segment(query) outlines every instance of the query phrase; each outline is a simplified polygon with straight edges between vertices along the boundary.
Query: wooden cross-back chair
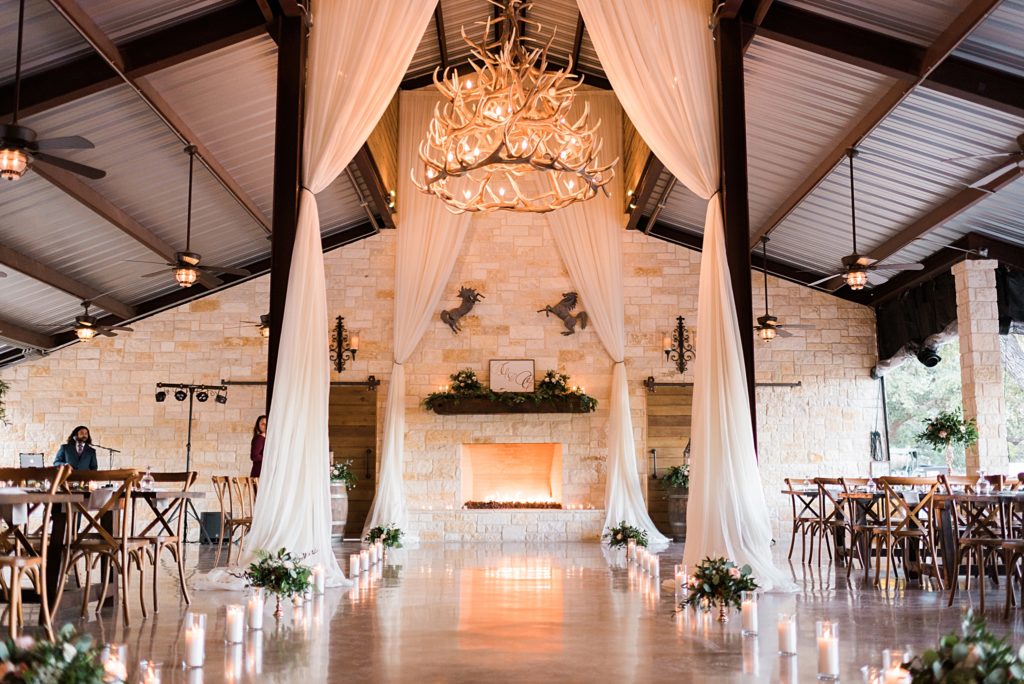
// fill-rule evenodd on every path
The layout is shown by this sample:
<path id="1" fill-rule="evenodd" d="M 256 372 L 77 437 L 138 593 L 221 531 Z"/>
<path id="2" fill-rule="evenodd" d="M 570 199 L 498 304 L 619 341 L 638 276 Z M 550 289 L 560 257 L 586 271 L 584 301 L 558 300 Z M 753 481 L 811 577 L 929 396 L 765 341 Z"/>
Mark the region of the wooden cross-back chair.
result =
<path id="1" fill-rule="evenodd" d="M 919 549 L 919 556 L 928 555 L 931 572 L 940 588 L 944 588 L 943 576 L 938 567 L 938 555 L 936 550 L 934 517 L 935 509 L 935 496 L 940 493 L 940 484 L 936 479 L 920 477 L 888 477 L 878 478 L 884 492 L 885 524 L 880 527 L 876 537 L 885 544 L 887 557 L 887 577 L 891 569 L 895 570 L 895 547 L 903 547 L 905 561 L 904 568 L 906 572 L 909 543 L 915 543 Z M 880 553 L 876 567 L 876 582 L 880 569 Z M 924 573 L 926 567 L 922 561 L 919 565 L 920 572 Z M 917 495 L 909 497 L 908 488 Z"/>
<path id="2" fill-rule="evenodd" d="M 98 615 L 106 597 L 110 571 L 113 567 L 118 574 L 120 589 L 119 593 L 125 626 L 130 626 L 128 607 L 128 596 L 130 589 L 130 565 L 134 564 L 140 575 L 140 587 L 139 596 L 144 618 L 148 615 L 145 600 L 144 569 L 149 542 L 145 539 L 136 539 L 131 536 L 131 506 L 132 492 L 139 478 L 139 472 L 133 469 L 99 471 L 76 470 L 70 475 L 66 484 L 82 484 L 113 483 L 113 488 L 93 490 L 85 502 L 74 501 L 68 523 L 71 537 L 70 546 L 63 565 L 58 590 L 58 600 L 63 593 L 69 571 L 80 559 L 85 561 L 85 577 L 81 617 L 85 617 L 90 599 L 91 572 L 97 561 L 102 559 L 107 561 L 102 567 L 102 587 L 96 610 Z M 104 519 L 107 515 L 113 521 L 112 529 L 105 528 Z"/>
<path id="3" fill-rule="evenodd" d="M 819 490 L 818 520 L 815 526 L 817 533 L 821 538 L 818 549 L 818 562 L 821 563 L 821 547 L 825 545 L 830 561 L 832 557 L 832 540 L 837 537 L 837 533 L 841 533 L 848 539 L 852 539 L 851 518 L 846 509 L 846 502 L 841 495 L 847 492 L 847 487 L 842 478 L 816 477 L 813 481 Z M 838 547 L 835 554 L 839 555 L 840 550 Z M 845 554 L 847 549 L 842 549 Z"/>
<path id="4" fill-rule="evenodd" d="M 180 589 L 187 605 L 191 603 L 186 584 L 182 553 L 183 527 L 187 512 L 185 506 L 188 499 L 182 498 L 167 499 L 164 507 L 153 497 L 148 497 L 141 492 L 132 498 L 131 526 L 133 539 L 141 539 L 147 542 L 153 572 L 152 593 L 154 612 L 159 612 L 158 593 L 158 578 L 157 571 L 160 559 L 165 550 L 169 551 L 176 564 Z M 194 471 L 183 472 L 149 472 L 156 486 L 164 485 L 183 492 L 189 491 L 199 474 Z M 139 499 L 145 501 L 153 518 L 140 532 L 136 532 L 137 503 Z"/>
<path id="5" fill-rule="evenodd" d="M 821 505 L 816 489 L 806 489 L 810 484 L 809 479 L 801 480 L 797 478 L 785 478 L 786 489 L 789 493 L 793 518 L 790 547 L 787 558 L 791 560 L 795 546 L 795 539 L 799 533 L 801 540 L 801 561 L 806 561 L 808 554 L 807 545 L 810 541 L 810 554 L 813 555 L 816 532 L 815 527 L 819 519 L 819 509 Z"/>
<path id="6" fill-rule="evenodd" d="M 5 520 L 0 531 L 0 585 L 8 601 L 9 634 L 13 639 L 17 634 L 19 624 L 24 624 L 23 606 L 21 598 L 21 586 L 24 579 L 29 579 L 40 599 L 40 618 L 50 639 L 54 639 L 46 579 L 47 565 L 47 552 L 50 541 L 51 522 L 53 503 L 26 505 L 26 518 L 24 524 L 13 524 Z M 0 481 L 9 482 L 20 487 L 35 485 L 41 492 L 55 494 L 71 471 L 71 466 L 61 466 L 37 468 L 0 468 Z"/>
<path id="7" fill-rule="evenodd" d="M 228 545 L 227 564 L 231 563 L 232 548 L 236 542 L 241 545 L 252 524 L 252 515 L 258 484 L 258 478 L 243 476 L 212 476 L 213 485 L 221 509 L 221 521 L 218 542 L 218 550 L 214 566 L 218 565 L 225 539 Z"/>

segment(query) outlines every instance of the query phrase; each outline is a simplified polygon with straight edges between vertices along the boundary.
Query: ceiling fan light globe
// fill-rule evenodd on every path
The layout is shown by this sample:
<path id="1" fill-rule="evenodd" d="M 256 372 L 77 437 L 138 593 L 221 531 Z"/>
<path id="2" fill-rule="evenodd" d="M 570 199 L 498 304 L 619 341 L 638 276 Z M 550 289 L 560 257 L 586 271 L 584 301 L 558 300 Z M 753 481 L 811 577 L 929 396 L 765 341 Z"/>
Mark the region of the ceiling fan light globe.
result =
<path id="1" fill-rule="evenodd" d="M 179 286 L 185 288 L 190 287 L 195 283 L 198 278 L 198 272 L 196 269 L 188 267 L 179 267 L 174 270 L 175 279 Z"/>
<path id="2" fill-rule="evenodd" d="M 863 289 L 866 285 L 868 281 L 868 275 L 866 271 L 862 270 L 850 270 L 845 276 L 846 282 L 850 289 L 855 291 Z"/>
<path id="3" fill-rule="evenodd" d="M 269 325 L 259 325 L 258 328 L 260 336 L 264 338 L 269 338 L 270 334 L 270 329 Z"/>
<path id="4" fill-rule="evenodd" d="M 80 325 L 75 328 L 75 333 L 78 339 L 86 341 L 94 338 L 97 332 L 95 328 L 87 325 Z"/>
<path id="5" fill-rule="evenodd" d="M 758 329 L 758 335 L 761 340 L 766 342 L 770 341 L 776 337 L 777 332 L 773 326 L 763 326 Z"/>
<path id="6" fill-rule="evenodd" d="M 22 150 L 14 148 L 0 148 L 0 178 L 11 181 L 20 179 L 24 174 L 28 168 L 29 160 L 27 155 Z"/>

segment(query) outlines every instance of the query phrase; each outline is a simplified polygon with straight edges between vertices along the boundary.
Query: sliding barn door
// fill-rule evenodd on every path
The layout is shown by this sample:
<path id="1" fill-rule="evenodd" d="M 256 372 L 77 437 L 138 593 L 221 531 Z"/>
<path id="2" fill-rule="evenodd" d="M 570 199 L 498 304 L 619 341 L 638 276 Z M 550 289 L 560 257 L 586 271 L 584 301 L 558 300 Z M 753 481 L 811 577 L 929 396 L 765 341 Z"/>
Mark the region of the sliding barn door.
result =
<path id="1" fill-rule="evenodd" d="M 657 387 L 656 392 L 647 395 L 647 448 L 648 472 L 653 474 L 656 465 L 658 478 L 662 477 L 669 467 L 684 464 L 684 452 L 690 437 L 692 402 L 692 386 L 682 387 Z M 671 536 L 672 532 L 669 525 L 667 489 L 660 481 L 651 479 L 648 490 L 648 507 L 652 520 L 663 534 Z"/>
<path id="2" fill-rule="evenodd" d="M 352 468 L 358 478 L 355 489 L 349 491 L 349 509 L 345 533 L 345 538 L 358 538 L 361 534 L 375 490 L 375 468 L 377 408 L 377 393 L 364 387 L 332 385 L 330 393 L 329 416 L 329 442 L 334 462 L 352 461 Z"/>

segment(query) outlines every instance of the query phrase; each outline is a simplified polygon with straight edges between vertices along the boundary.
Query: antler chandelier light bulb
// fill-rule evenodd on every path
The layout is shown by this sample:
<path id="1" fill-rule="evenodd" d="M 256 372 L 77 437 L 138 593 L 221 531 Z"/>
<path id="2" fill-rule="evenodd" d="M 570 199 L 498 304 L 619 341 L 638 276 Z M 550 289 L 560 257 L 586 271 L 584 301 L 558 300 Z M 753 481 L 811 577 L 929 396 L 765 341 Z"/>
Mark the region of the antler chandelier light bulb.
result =
<path id="1" fill-rule="evenodd" d="M 602 142 L 596 134 L 600 121 L 591 125 L 588 105 L 577 118 L 569 114 L 581 81 L 571 74 L 572 62 L 566 70 L 548 71 L 547 60 L 551 39 L 544 45 L 520 36 L 521 26 L 528 22 L 523 16 L 533 3 L 517 0 L 508 0 L 501 18 L 501 42 L 487 44 L 493 21 L 488 18 L 482 43 L 474 43 L 462 28 L 462 37 L 471 47 L 473 73 L 462 77 L 452 68 L 439 79 L 435 70 L 434 83 L 446 101 L 438 105 L 419 152 L 420 167 L 411 171 L 416 187 L 443 200 L 453 213 L 505 210 L 528 212 L 548 212 L 592 197 L 612 180 L 617 159 L 604 166 L 598 160 Z M 527 50 L 523 43 L 536 43 Z"/>

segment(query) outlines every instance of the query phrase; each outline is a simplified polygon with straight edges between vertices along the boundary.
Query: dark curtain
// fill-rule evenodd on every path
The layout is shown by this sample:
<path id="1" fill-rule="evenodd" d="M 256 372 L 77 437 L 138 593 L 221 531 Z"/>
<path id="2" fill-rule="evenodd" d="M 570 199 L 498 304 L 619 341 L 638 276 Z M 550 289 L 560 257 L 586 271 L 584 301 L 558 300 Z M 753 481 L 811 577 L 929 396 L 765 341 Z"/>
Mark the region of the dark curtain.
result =
<path id="1" fill-rule="evenodd" d="M 879 360 L 886 361 L 909 343 L 920 344 L 927 338 L 942 331 L 956 319 L 956 298 L 954 278 L 950 272 L 946 272 L 905 292 L 893 301 L 877 308 L 877 335 Z M 1024 280 L 1022 280 L 1018 304 L 1020 312 L 1024 313 Z M 1000 295 L 1000 311 L 1002 311 L 1002 299 Z"/>
<path id="2" fill-rule="evenodd" d="M 1024 323 L 1024 272 L 1013 270 L 1000 266 L 996 271 L 996 278 L 1000 334 L 1007 334 L 1013 328 L 1019 329 Z"/>

